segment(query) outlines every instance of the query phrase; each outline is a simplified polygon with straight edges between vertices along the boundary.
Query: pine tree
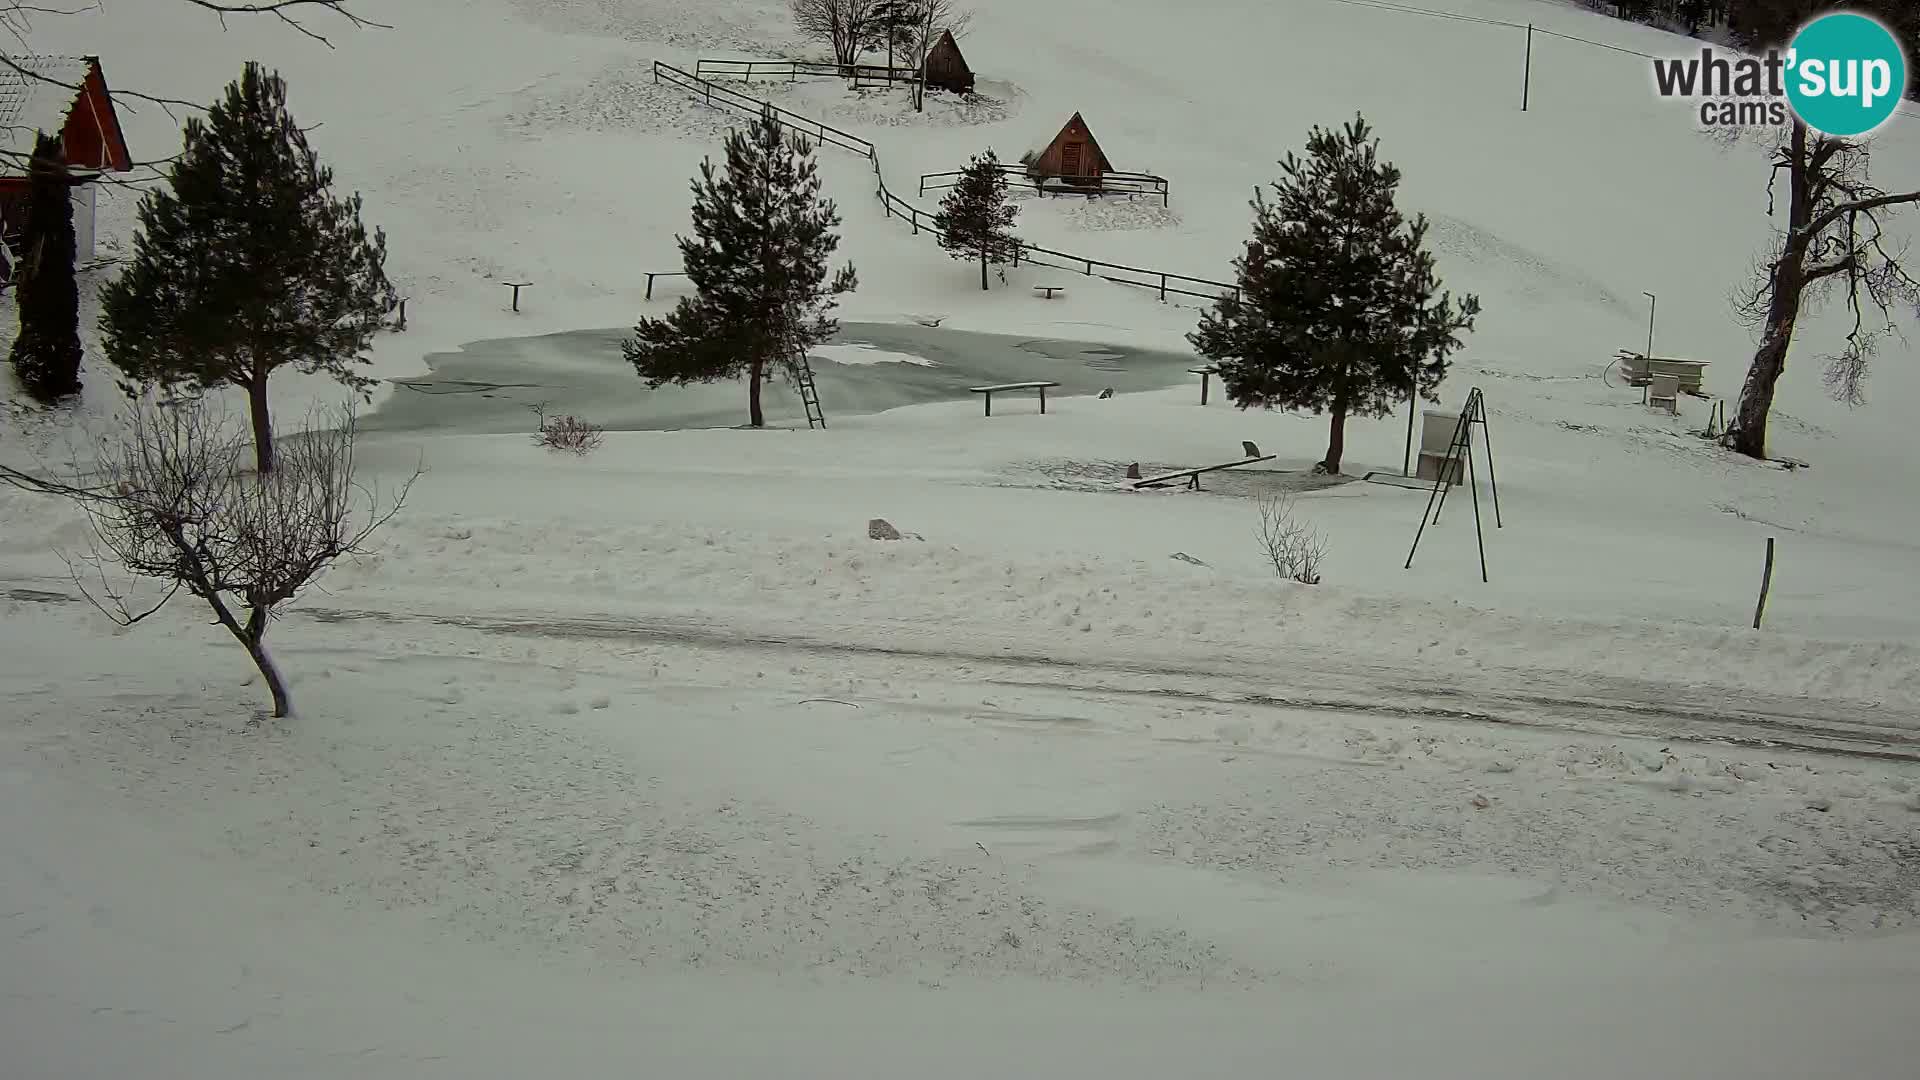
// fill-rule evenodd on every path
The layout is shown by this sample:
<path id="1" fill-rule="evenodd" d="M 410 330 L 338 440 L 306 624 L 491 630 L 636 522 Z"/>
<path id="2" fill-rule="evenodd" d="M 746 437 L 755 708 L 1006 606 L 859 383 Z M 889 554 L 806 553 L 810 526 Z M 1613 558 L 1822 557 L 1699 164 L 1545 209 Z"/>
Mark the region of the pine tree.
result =
<path id="1" fill-rule="evenodd" d="M 1476 297 L 1440 293 L 1431 255 L 1422 249 L 1427 225 L 1423 215 L 1407 221 L 1393 204 L 1401 174 L 1393 165 L 1376 160 L 1377 142 L 1361 117 L 1337 132 L 1313 128 L 1304 161 L 1289 152 L 1270 203 L 1256 192 L 1254 234 L 1236 265 L 1240 295 L 1222 297 L 1188 338 L 1198 352 L 1217 363 L 1225 392 L 1240 407 L 1304 409 L 1332 415 L 1329 448 L 1317 471 L 1339 473 L 1348 416 L 1383 416 L 1416 393 L 1432 402 L 1462 331 L 1470 331 L 1480 306 Z"/>
<path id="2" fill-rule="evenodd" d="M 693 185 L 692 238 L 678 237 L 685 270 L 695 289 L 664 319 L 642 319 L 621 350 L 650 388 L 748 377 L 751 426 L 764 427 L 761 386 L 775 369 L 791 375 L 807 350 L 837 333 L 839 323 L 828 317 L 837 296 L 854 290 L 858 280 L 850 262 L 829 277 L 828 260 L 837 247 L 840 218 L 832 201 L 820 198 L 821 183 L 808 141 L 787 131 L 769 108 L 746 129 L 732 131 L 726 140 L 724 173 L 708 158 Z"/>
<path id="3" fill-rule="evenodd" d="M 18 382 L 35 401 L 50 405 L 81 390 L 79 374 L 83 351 L 79 330 L 79 293 L 75 275 L 76 243 L 70 175 L 59 138 L 40 135 L 30 164 L 29 201 L 23 232 L 21 257 L 15 269 L 20 328 L 10 354 Z"/>
<path id="4" fill-rule="evenodd" d="M 1018 242 L 1011 231 L 1018 213 L 1017 208 L 1008 204 L 1006 177 L 993 150 L 972 158 L 953 188 L 948 191 L 934 220 L 940 243 L 955 259 L 979 259 L 982 291 L 988 289 L 988 267 L 1011 261 L 1018 253 Z"/>
<path id="5" fill-rule="evenodd" d="M 139 208 L 140 229 L 131 265 L 103 291 L 102 345 L 132 394 L 141 384 L 201 391 L 230 385 L 247 391 L 259 472 L 272 472 L 274 455 L 267 390 L 272 372 L 288 366 L 305 373 L 323 373 L 364 394 L 377 382 L 355 370 L 370 361 L 362 355 L 398 300 L 384 272 L 385 236 L 362 225 L 360 197 L 334 198 L 332 178 L 287 110 L 285 81 L 251 62 L 204 119 L 189 118 L 168 187 L 148 192 Z"/>

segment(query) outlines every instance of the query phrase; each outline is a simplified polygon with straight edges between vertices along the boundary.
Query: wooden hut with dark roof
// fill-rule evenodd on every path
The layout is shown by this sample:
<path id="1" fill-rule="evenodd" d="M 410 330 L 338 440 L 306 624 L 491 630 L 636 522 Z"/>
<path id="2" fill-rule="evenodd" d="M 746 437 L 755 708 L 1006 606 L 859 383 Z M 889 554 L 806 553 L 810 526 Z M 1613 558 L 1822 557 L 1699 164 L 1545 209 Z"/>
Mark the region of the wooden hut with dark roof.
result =
<path id="1" fill-rule="evenodd" d="M 928 52 L 922 70 L 925 86 L 969 95 L 974 90 L 975 76 L 960 50 L 951 30 L 943 32 Z"/>
<path id="2" fill-rule="evenodd" d="M 1080 113 L 1076 112 L 1044 148 L 1028 157 L 1026 161 L 1029 176 L 1040 182 L 1057 178 L 1069 183 L 1097 185 L 1104 174 L 1114 169 Z"/>

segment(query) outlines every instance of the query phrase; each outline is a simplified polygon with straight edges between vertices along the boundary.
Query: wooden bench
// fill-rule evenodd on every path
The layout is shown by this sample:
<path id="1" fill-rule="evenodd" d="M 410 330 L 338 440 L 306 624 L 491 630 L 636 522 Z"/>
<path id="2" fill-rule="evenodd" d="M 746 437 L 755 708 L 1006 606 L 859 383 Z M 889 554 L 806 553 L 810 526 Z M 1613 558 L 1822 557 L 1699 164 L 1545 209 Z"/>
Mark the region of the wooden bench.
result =
<path id="1" fill-rule="evenodd" d="M 1035 292 L 1044 294 L 1043 298 L 1049 300 L 1053 298 L 1055 293 L 1065 293 L 1065 287 L 1040 285 L 1032 286 Z"/>
<path id="2" fill-rule="evenodd" d="M 1208 403 L 1209 393 L 1209 382 L 1211 377 L 1218 374 L 1218 367 L 1214 365 L 1206 365 L 1187 369 L 1189 373 L 1201 375 L 1201 383 L 1200 404 L 1204 406 Z"/>
<path id="3" fill-rule="evenodd" d="M 1025 390 L 1032 389 L 1038 391 L 1039 401 L 1039 410 L 1042 415 L 1046 412 L 1046 389 L 1050 387 L 1058 387 L 1060 383 L 1049 381 L 1026 382 L 974 387 L 969 388 L 970 392 L 984 395 L 984 416 L 990 417 L 992 395 L 997 392 Z"/>
<path id="4" fill-rule="evenodd" d="M 1235 468 L 1273 459 L 1278 455 L 1260 453 L 1258 447 L 1250 441 L 1243 441 L 1244 459 L 1173 472 L 1145 478 L 1138 478 L 1138 464 L 1129 467 L 1129 478 L 1134 480 L 1131 486 L 1135 490 L 1162 485 L 1173 480 L 1186 479 L 1186 490 L 1200 491 L 1200 476 L 1205 473 Z"/>
<path id="5" fill-rule="evenodd" d="M 1677 398 L 1680 391 L 1680 376 L 1672 373 L 1654 373 L 1649 384 L 1647 403 L 1653 408 L 1666 410 L 1670 415 L 1677 415 Z"/>

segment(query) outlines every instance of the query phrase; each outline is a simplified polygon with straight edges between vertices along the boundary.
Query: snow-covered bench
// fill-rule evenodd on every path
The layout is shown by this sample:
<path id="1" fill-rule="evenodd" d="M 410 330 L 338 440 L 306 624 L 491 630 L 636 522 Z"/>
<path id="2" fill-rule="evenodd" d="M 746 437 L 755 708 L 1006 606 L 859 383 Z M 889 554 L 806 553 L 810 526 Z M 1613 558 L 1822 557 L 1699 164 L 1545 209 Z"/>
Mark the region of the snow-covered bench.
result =
<path id="1" fill-rule="evenodd" d="M 1049 381 L 1028 382 L 1001 384 L 969 388 L 971 392 L 983 395 L 985 404 L 984 415 L 990 418 L 992 394 L 998 392 L 1033 389 L 1038 391 L 1040 413 L 1046 413 L 1046 389 L 1050 387 L 1058 387 L 1060 383 Z"/>

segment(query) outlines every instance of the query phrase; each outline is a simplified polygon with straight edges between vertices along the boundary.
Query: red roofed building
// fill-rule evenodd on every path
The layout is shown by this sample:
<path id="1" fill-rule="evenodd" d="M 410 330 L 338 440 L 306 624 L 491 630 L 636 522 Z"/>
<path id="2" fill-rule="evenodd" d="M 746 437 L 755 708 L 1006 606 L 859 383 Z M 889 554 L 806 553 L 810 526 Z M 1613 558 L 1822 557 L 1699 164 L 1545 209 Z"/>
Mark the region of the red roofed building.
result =
<path id="1" fill-rule="evenodd" d="M 23 228 L 30 159 L 39 133 L 60 136 L 68 164 L 73 171 L 77 257 L 82 260 L 93 257 L 96 182 L 103 174 L 130 171 L 132 159 L 97 57 L 11 56 L 0 62 L 0 234 L 11 249 Z"/>

